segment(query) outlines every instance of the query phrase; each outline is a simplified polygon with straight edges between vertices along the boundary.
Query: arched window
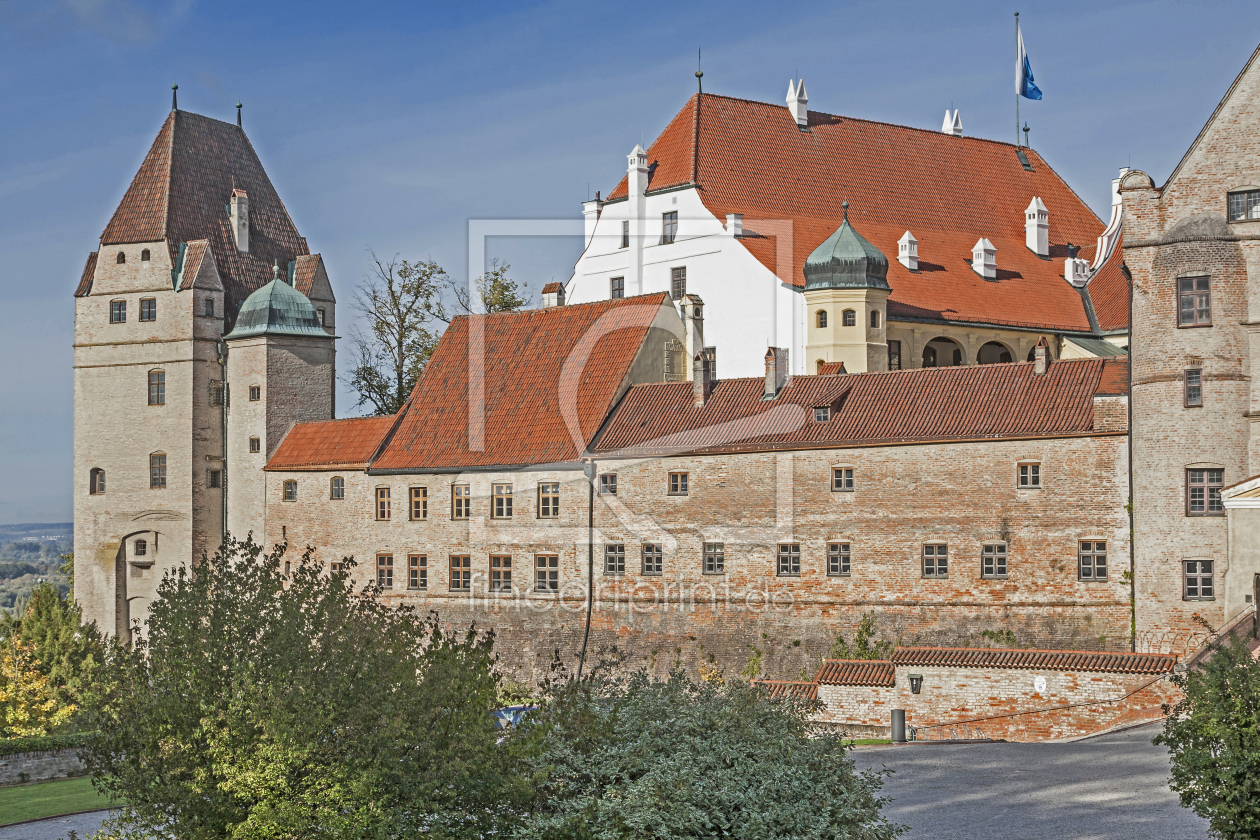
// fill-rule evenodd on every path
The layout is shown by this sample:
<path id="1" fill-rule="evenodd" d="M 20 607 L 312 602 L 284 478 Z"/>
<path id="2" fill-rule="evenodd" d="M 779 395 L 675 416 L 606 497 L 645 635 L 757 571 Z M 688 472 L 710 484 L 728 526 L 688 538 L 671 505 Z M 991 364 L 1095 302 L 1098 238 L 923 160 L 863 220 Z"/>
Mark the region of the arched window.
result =
<path id="1" fill-rule="evenodd" d="M 1009 349 L 1000 342 L 993 341 L 983 344 L 977 354 L 977 363 L 983 365 L 987 364 L 1008 363 L 1012 361 L 1012 355 Z"/>
<path id="2" fill-rule="evenodd" d="M 147 541 L 144 539 L 136 539 L 133 544 L 133 556 L 139 557 L 147 555 Z"/>
<path id="3" fill-rule="evenodd" d="M 819 310 L 817 314 L 817 326 L 820 328 L 825 328 L 828 324 L 828 314 L 826 310 Z"/>
<path id="4" fill-rule="evenodd" d="M 116 263 L 121 264 L 125 264 L 126 260 L 125 252 L 119 251 L 116 257 Z"/>
<path id="5" fill-rule="evenodd" d="M 285 502 L 296 501 L 297 497 L 297 480 L 285 480 L 283 486 L 283 498 Z"/>
<path id="6" fill-rule="evenodd" d="M 100 468 L 92 468 L 90 471 L 90 478 L 89 493 L 93 495 L 98 494 L 103 494 L 105 491 L 105 471 Z"/>
<path id="7" fill-rule="evenodd" d="M 150 261 L 151 257 L 150 249 L 142 249 L 141 256 L 141 261 Z"/>
<path id="8" fill-rule="evenodd" d="M 823 368 L 826 362 L 822 359 L 818 359 L 816 362 L 816 373 L 821 374 Z"/>
<path id="9" fill-rule="evenodd" d="M 881 320 L 881 314 L 879 310 L 872 310 L 870 313 L 870 327 L 877 330 L 880 326 Z"/>
<path id="10" fill-rule="evenodd" d="M 849 309 L 845 309 L 842 314 L 842 325 L 846 327 L 851 327 L 856 325 L 856 311 Z"/>

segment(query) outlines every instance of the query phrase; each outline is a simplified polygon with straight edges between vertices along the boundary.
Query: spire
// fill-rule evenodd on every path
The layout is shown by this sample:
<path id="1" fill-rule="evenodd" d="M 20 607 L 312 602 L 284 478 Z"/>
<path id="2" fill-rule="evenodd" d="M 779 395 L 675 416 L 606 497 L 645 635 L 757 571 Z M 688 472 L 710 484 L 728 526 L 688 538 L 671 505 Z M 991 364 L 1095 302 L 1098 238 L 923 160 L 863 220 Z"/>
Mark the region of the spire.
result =
<path id="1" fill-rule="evenodd" d="M 701 51 L 698 47 L 698 68 L 695 74 L 698 85 L 698 94 L 702 94 L 702 81 L 703 73 L 700 64 Z"/>
<path id="2" fill-rule="evenodd" d="M 171 87 L 172 91 L 172 111 L 178 110 L 177 100 L 177 96 L 178 84 L 174 82 Z"/>
<path id="3" fill-rule="evenodd" d="M 239 99 L 235 106 L 237 111 L 237 126 L 240 127 L 242 126 L 242 118 L 241 114 L 242 104 Z"/>

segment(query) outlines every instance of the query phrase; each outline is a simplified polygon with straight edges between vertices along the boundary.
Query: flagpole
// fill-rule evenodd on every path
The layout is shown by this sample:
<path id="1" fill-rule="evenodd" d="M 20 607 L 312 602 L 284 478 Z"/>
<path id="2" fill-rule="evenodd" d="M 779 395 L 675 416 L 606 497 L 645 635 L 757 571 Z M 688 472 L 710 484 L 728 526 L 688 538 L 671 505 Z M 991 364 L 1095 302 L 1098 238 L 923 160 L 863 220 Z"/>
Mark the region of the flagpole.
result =
<path id="1" fill-rule="evenodd" d="M 1020 124 L 1019 113 L 1019 94 L 1017 85 L 1015 98 L 1016 106 L 1016 144 L 1018 149 L 1020 144 L 1019 139 Z M 1015 12 L 1016 41 L 1017 53 L 1017 64 L 1018 62 L 1019 17 L 1019 13 Z"/>

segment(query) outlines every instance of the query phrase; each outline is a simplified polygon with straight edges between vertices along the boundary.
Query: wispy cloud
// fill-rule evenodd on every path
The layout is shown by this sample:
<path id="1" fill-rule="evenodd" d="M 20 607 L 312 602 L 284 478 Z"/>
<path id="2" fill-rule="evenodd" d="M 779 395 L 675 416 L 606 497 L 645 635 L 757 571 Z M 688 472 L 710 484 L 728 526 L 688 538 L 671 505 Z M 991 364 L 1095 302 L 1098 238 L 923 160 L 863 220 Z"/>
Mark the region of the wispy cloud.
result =
<path id="1" fill-rule="evenodd" d="M 44 40 L 56 40 L 72 32 L 87 32 L 108 41 L 121 44 L 150 42 L 159 35 L 164 20 L 184 15 L 191 6 L 191 0 L 180 0 L 167 4 L 163 14 L 157 15 L 128 0 L 12 0 L 0 0 L 0 29 L 6 29 L 24 37 L 34 37 Z"/>

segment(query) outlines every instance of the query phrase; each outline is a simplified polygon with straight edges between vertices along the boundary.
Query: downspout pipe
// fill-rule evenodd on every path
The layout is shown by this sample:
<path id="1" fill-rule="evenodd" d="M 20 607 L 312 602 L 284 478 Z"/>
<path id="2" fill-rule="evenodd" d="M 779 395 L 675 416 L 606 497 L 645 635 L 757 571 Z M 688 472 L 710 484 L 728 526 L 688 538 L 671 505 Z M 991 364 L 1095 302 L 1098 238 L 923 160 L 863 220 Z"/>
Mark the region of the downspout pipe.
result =
<path id="1" fill-rule="evenodd" d="M 596 464 L 593 458 L 584 460 L 584 474 L 588 481 L 588 581 L 586 618 L 582 646 L 576 675 L 577 683 L 581 680 L 588 643 L 591 623 L 593 603 L 593 552 L 594 506 L 596 473 Z"/>
<path id="2" fill-rule="evenodd" d="M 1134 467 L 1134 445 L 1133 441 L 1134 429 L 1133 355 L 1134 347 L 1134 329 L 1133 308 L 1134 292 L 1132 275 L 1126 264 L 1122 263 L 1121 270 L 1129 284 L 1129 323 L 1127 423 L 1128 427 L 1127 441 L 1128 445 L 1128 515 L 1130 526 L 1130 568 L 1129 573 L 1131 616 L 1130 651 L 1136 653 L 1136 553 L 1135 549 L 1136 537 Z"/>
<path id="3" fill-rule="evenodd" d="M 221 368 L 221 392 L 220 396 L 221 432 L 221 478 L 220 482 L 221 502 L 221 546 L 225 546 L 228 534 L 228 490 L 227 434 L 229 398 L 228 385 L 226 377 L 226 370 L 227 346 L 221 336 L 218 342 L 218 363 Z"/>

